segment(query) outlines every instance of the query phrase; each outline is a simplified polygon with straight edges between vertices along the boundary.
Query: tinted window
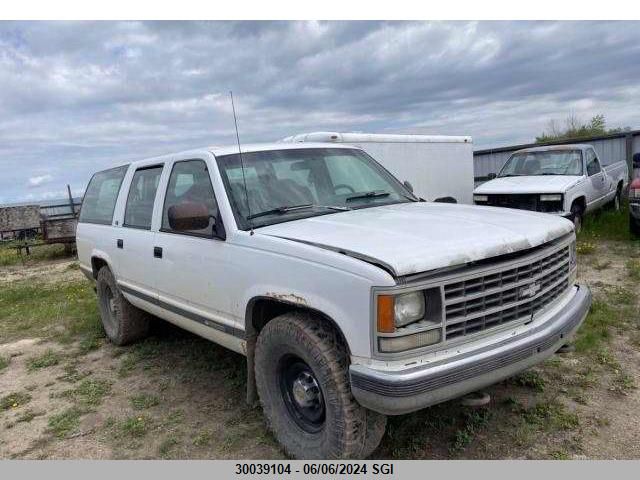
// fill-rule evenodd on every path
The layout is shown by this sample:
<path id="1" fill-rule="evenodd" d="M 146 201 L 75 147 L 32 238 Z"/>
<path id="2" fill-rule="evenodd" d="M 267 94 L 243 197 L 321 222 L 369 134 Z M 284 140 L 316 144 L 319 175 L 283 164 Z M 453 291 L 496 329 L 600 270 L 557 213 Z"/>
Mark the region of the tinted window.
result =
<path id="1" fill-rule="evenodd" d="M 168 211 L 172 206 L 187 203 L 196 203 L 205 205 L 210 215 L 209 224 L 205 229 L 183 231 L 177 232 L 212 237 L 214 232 L 215 220 L 218 216 L 218 210 L 207 166 L 203 160 L 191 160 L 175 162 L 168 184 L 163 211 L 162 231 L 172 231 L 168 218 Z"/>
<path id="2" fill-rule="evenodd" d="M 162 170 L 162 166 L 154 166 L 154 167 L 139 169 L 134 174 L 129 191 L 125 212 L 124 226 L 148 229 L 150 230 L 155 197 Z"/>
<path id="3" fill-rule="evenodd" d="M 587 170 L 587 174 L 590 176 L 600 173 L 601 169 L 598 160 L 594 151 L 590 149 L 586 152 Z"/>
<path id="4" fill-rule="evenodd" d="M 116 202 L 122 182 L 128 168 L 127 165 L 96 173 L 92 178 L 87 187 L 84 197 L 79 218 L 79 222 L 88 223 L 111 224 L 113 217 Z"/>

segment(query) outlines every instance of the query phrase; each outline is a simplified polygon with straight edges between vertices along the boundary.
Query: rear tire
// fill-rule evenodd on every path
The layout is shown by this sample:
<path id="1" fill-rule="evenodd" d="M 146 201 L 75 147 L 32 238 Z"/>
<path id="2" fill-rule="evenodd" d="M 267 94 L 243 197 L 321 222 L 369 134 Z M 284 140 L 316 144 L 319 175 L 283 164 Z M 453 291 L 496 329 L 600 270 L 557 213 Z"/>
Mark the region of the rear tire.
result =
<path id="1" fill-rule="evenodd" d="M 572 219 L 574 226 L 576 235 L 580 232 L 582 228 L 583 218 L 583 214 L 582 207 L 577 203 L 572 205 L 571 210 Z"/>
<path id="2" fill-rule="evenodd" d="M 97 275 L 96 286 L 100 314 L 103 327 L 107 336 L 112 343 L 120 346 L 125 345 L 146 337 L 149 331 L 151 315 L 130 304 L 122 294 L 116 283 L 112 273 L 107 266 L 101 268 Z"/>
<path id="3" fill-rule="evenodd" d="M 348 372 L 348 356 L 345 346 L 333 328 L 322 320 L 306 313 L 292 312 L 277 317 L 269 322 L 260 333 L 256 346 L 255 361 L 256 384 L 262 406 L 268 425 L 288 455 L 300 459 L 336 459 L 365 458 L 374 451 L 383 436 L 386 424 L 386 417 L 361 406 L 356 402 L 351 393 Z"/>
<path id="4" fill-rule="evenodd" d="M 622 194 L 622 189 L 619 185 L 618 187 L 613 202 L 613 207 L 614 211 L 619 212 L 621 209 L 621 204 L 622 198 L 621 200 Z"/>

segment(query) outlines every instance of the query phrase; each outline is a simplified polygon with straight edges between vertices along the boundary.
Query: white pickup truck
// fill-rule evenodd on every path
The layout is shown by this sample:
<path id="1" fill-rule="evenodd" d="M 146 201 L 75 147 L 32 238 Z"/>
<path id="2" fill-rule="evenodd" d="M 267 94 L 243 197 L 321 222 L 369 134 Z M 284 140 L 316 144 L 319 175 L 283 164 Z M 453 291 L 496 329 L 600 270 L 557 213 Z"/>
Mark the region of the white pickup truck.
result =
<path id="1" fill-rule="evenodd" d="M 209 148 L 144 160 L 94 174 L 87 188 L 77 228 L 77 246 L 81 270 L 95 283 L 102 322 L 108 337 L 119 346 L 144 337 L 153 318 L 160 318 L 247 356 L 247 400 L 254 403 L 259 397 L 267 423 L 288 454 L 297 458 L 363 458 L 377 447 L 386 427 L 386 415 L 404 414 L 478 390 L 541 362 L 569 342 L 587 314 L 591 300 L 589 288 L 576 284 L 575 236 L 571 222 L 544 214 L 421 201 L 361 149 L 344 145 L 303 143 L 245 146 L 240 155 L 237 148 Z"/>
<path id="2" fill-rule="evenodd" d="M 611 202 L 618 211 L 623 192 L 628 183 L 629 176 L 627 162 L 621 161 L 603 167 L 593 147 L 587 144 L 536 147 L 520 150 L 512 154 L 496 177 L 492 175 L 491 180 L 477 187 L 474 191 L 474 204 L 481 205 L 505 207 L 551 213 L 563 216 L 572 220 L 578 232 L 581 228 L 584 214 Z"/>

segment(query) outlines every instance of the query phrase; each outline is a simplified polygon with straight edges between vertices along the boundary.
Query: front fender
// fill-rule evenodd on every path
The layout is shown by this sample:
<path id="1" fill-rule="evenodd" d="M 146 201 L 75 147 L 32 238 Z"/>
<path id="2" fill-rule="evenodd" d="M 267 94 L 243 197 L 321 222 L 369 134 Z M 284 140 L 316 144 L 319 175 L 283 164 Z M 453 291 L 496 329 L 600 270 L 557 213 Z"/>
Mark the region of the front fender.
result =
<path id="1" fill-rule="evenodd" d="M 331 320 L 340 331 L 344 337 L 352 354 L 359 356 L 370 356 L 370 325 L 369 316 L 370 286 L 364 286 L 348 295 L 345 291 L 344 285 L 341 293 L 339 283 L 334 286 L 318 283 L 315 288 L 310 284 L 306 286 L 311 288 L 291 288 L 292 283 L 298 285 L 297 282 L 275 283 L 263 283 L 251 285 L 244 293 L 238 309 L 245 312 L 245 331 L 250 331 L 250 326 L 246 324 L 251 319 L 250 312 L 256 301 L 268 299 L 317 312 Z"/>

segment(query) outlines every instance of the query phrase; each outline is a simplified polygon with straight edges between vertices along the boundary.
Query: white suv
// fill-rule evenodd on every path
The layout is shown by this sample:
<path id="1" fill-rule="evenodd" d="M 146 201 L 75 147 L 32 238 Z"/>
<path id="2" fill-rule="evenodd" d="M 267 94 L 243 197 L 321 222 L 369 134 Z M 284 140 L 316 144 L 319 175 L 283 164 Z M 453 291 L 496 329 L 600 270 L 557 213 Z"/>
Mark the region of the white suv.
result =
<path id="1" fill-rule="evenodd" d="M 360 149 L 343 145 L 306 143 L 246 146 L 240 155 L 237 148 L 210 148 L 150 159 L 96 173 L 87 187 L 76 234 L 81 269 L 96 282 L 101 316 L 107 336 L 119 346 L 143 337 L 156 316 L 247 356 L 247 399 L 253 403 L 258 395 L 268 424 L 287 452 L 296 458 L 361 458 L 371 454 L 383 436 L 387 415 L 408 413 L 484 387 L 540 362 L 568 342 L 587 314 L 592 296 L 585 286 L 575 285 L 576 261 L 574 228 L 568 220 L 539 213 L 419 201 L 410 190 Z"/>

